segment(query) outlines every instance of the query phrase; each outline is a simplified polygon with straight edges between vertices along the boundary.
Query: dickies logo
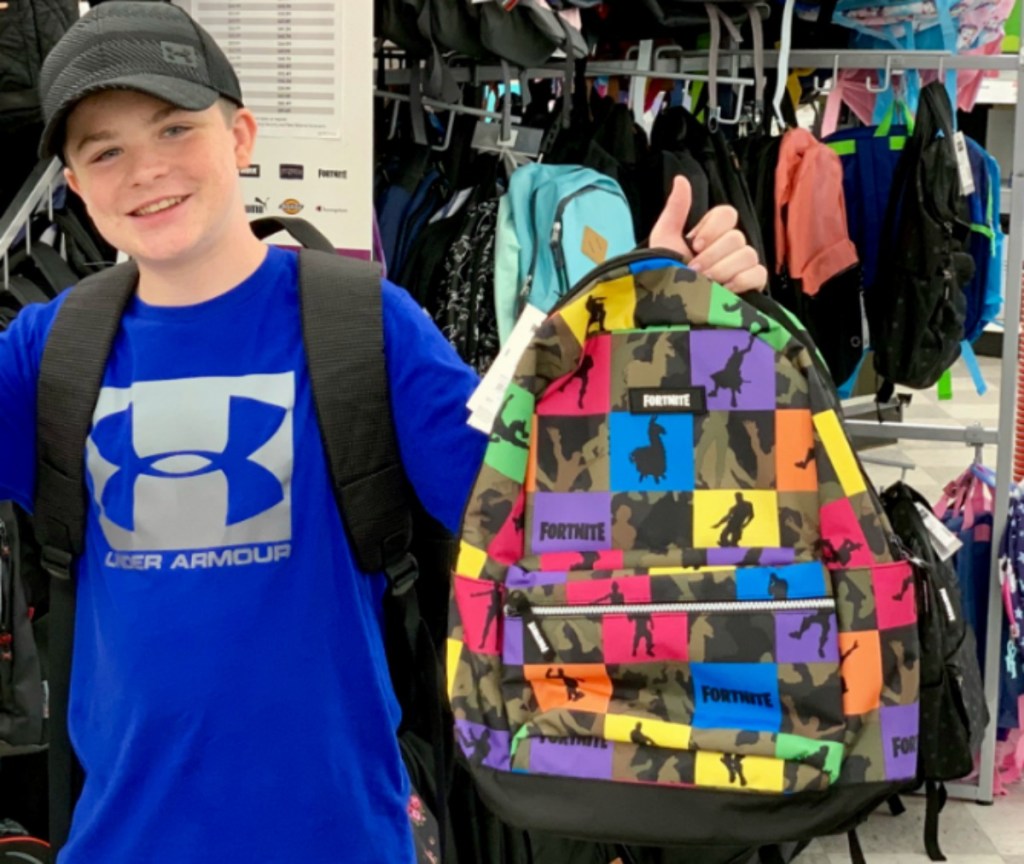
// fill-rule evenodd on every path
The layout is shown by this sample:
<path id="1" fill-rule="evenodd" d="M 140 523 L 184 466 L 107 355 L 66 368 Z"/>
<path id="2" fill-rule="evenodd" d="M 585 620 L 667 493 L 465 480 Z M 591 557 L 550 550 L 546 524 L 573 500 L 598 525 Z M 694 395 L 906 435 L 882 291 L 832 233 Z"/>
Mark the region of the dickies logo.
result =
<path id="1" fill-rule="evenodd" d="M 297 199 L 293 198 L 287 198 L 279 204 L 279 208 L 288 215 L 296 215 L 304 209 L 304 205 Z"/>
<path id="2" fill-rule="evenodd" d="M 127 388 L 102 388 L 85 452 L 90 493 L 99 510 L 101 529 L 113 550 L 126 552 L 221 548 L 249 543 L 275 543 L 291 540 L 291 479 L 294 456 L 293 439 L 294 374 L 285 374 L 138 382 Z"/>

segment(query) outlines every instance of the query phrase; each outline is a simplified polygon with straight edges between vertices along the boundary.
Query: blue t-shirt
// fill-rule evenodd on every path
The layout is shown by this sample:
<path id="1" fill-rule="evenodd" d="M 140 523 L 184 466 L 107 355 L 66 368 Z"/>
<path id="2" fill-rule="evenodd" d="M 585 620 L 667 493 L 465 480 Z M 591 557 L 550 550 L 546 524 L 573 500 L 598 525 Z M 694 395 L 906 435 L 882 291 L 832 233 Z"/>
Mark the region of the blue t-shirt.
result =
<path id="1" fill-rule="evenodd" d="M 152 307 L 134 298 L 125 313 L 105 374 L 85 454 L 90 499 L 85 552 L 77 567 L 78 601 L 68 730 L 87 778 L 59 864 L 206 864 L 212 860 L 265 864 L 395 864 L 414 860 L 406 806 L 408 787 L 395 736 L 399 715 L 384 657 L 379 614 L 384 580 L 357 572 L 334 500 L 315 414 L 301 333 L 296 254 L 272 248 L 255 274 L 223 296 L 188 307 Z M 405 291 L 383 285 L 386 361 L 400 450 L 408 475 L 426 509 L 455 530 L 487 439 L 467 426 L 465 404 L 477 380 Z M 34 480 L 35 390 L 40 357 L 60 300 L 26 309 L 0 340 L 0 494 L 30 507 Z"/>

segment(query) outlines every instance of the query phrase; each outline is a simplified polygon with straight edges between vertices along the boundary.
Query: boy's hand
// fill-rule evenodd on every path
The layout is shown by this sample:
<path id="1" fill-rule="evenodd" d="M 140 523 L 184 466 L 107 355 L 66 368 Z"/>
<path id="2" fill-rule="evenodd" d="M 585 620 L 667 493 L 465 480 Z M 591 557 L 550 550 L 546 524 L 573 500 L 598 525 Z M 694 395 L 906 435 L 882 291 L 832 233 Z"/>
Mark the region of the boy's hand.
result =
<path id="1" fill-rule="evenodd" d="M 671 194 L 651 233 L 649 244 L 651 248 L 663 248 L 672 250 L 682 255 L 692 269 L 723 285 L 735 293 L 764 290 L 768 280 L 767 270 L 758 260 L 757 252 L 748 244 L 745 237 L 738 227 L 738 212 L 733 206 L 721 205 L 710 209 L 684 240 L 683 233 L 692 202 L 692 190 L 688 179 L 676 176 Z"/>

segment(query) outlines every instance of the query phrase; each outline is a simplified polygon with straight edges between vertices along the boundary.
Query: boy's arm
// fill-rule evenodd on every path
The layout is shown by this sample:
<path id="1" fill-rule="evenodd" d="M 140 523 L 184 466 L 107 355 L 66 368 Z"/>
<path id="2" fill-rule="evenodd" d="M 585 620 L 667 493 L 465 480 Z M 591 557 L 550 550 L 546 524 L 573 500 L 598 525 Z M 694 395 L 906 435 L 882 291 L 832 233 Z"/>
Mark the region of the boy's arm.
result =
<path id="1" fill-rule="evenodd" d="M 46 339 L 63 296 L 50 303 L 33 305 L 25 308 L 8 328 L 0 334 L 0 455 L 0 499 L 14 501 L 28 510 L 32 510 L 35 480 L 37 379 Z"/>
<path id="2" fill-rule="evenodd" d="M 466 404 L 479 380 L 475 371 L 463 362 L 432 321 L 404 290 L 384 281 L 383 286 L 384 342 L 393 418 L 404 469 L 420 501 L 431 515 L 453 533 L 459 530 L 465 504 L 483 458 L 487 437 L 467 424 L 469 413 Z"/>

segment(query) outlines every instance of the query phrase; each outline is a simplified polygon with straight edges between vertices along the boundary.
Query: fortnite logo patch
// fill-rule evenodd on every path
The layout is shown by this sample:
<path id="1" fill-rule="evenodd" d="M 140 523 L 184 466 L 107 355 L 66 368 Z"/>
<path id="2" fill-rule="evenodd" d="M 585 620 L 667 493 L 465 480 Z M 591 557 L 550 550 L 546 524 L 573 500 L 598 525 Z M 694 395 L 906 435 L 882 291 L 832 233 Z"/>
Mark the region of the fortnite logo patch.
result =
<path id="1" fill-rule="evenodd" d="M 291 479 L 293 464 L 294 375 L 285 374 L 137 382 L 129 388 L 103 388 L 98 400 L 86 454 L 90 492 L 99 510 L 102 530 L 113 551 L 130 553 L 217 549 L 287 542 L 291 539 Z"/>

